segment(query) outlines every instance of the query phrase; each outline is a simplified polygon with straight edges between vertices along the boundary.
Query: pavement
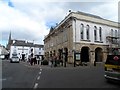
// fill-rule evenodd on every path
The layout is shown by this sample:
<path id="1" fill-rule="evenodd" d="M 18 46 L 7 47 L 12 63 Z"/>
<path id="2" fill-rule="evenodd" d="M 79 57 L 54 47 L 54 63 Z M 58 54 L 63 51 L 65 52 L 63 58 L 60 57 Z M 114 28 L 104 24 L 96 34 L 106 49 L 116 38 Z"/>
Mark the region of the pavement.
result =
<path id="1" fill-rule="evenodd" d="M 81 66 L 82 65 L 77 66 L 77 65 L 74 67 L 74 64 L 71 64 L 67 63 L 65 68 L 65 66 L 61 66 L 59 65 L 55 67 L 53 65 L 52 67 L 49 65 L 43 65 L 39 64 L 38 66 L 38 64 L 32 65 L 29 64 L 31 63 L 22 61 L 19 63 L 23 64 L 28 67 L 33 68 L 39 68 L 39 67 L 51 69 L 56 68 L 66 69 L 70 68 L 83 68 L 88 67 L 86 68 L 90 67 L 88 68 L 93 67 L 104 67 L 104 63 L 99 63 L 95 66 L 93 65 L 89 65 L 89 63 L 86 67 L 85 65 Z"/>

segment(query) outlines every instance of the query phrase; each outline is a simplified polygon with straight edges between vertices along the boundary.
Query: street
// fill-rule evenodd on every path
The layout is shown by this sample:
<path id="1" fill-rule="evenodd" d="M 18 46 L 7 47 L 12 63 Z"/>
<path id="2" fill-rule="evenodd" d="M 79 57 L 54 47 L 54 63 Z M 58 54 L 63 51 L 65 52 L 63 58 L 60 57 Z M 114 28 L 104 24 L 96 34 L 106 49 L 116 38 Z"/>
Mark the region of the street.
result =
<path id="1" fill-rule="evenodd" d="M 97 67 L 91 66 L 83 66 L 75 67 L 71 66 L 67 67 L 53 67 L 47 66 L 35 65 L 31 66 L 26 62 L 15 63 L 11 63 L 7 60 L 3 60 L 5 61 L 2 61 L 2 88 L 35 88 L 33 89 L 40 88 L 120 88 L 120 87 L 118 84 L 112 83 L 108 83 L 104 78 L 104 69 L 102 65 L 100 66 L 95 66 Z"/>

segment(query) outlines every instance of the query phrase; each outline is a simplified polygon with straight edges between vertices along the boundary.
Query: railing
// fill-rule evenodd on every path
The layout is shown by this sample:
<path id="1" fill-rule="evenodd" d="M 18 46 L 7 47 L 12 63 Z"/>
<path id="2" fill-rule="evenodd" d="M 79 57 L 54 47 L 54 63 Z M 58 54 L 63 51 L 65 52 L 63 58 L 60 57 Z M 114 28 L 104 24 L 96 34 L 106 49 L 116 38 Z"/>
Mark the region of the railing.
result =
<path id="1" fill-rule="evenodd" d="M 107 36 L 106 38 L 110 44 L 119 44 L 119 39 L 118 41 L 119 37 Z"/>

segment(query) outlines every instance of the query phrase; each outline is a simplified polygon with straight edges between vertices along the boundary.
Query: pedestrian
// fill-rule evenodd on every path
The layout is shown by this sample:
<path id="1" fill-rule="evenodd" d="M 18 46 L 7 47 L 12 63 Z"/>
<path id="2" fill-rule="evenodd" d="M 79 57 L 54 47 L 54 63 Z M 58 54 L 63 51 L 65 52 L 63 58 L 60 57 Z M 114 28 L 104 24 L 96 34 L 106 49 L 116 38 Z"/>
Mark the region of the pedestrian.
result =
<path id="1" fill-rule="evenodd" d="M 58 56 L 54 55 L 54 67 L 57 67 L 57 57 Z"/>
<path id="2" fill-rule="evenodd" d="M 33 65 L 33 60 L 34 62 L 33 58 L 34 60 L 33 56 L 33 52 L 30 57 L 30 64 Z"/>
<path id="3" fill-rule="evenodd" d="M 52 61 L 54 61 L 52 55 L 50 58 L 50 66 L 53 67 L 54 66 L 54 62 Z"/>
<path id="4" fill-rule="evenodd" d="M 39 65 L 40 59 L 38 55 L 36 59 L 38 65 Z"/>
<path id="5" fill-rule="evenodd" d="M 34 57 L 33 60 L 34 66 L 37 62 L 36 57 Z"/>
<path id="6" fill-rule="evenodd" d="M 57 55 L 56 59 L 56 63 L 59 67 L 60 66 L 60 62 L 59 55 Z"/>
<path id="7" fill-rule="evenodd" d="M 96 66 L 96 61 L 94 61 L 94 66 Z"/>
<path id="8" fill-rule="evenodd" d="M 32 67 L 33 64 L 33 58 L 31 56 L 30 63 Z"/>

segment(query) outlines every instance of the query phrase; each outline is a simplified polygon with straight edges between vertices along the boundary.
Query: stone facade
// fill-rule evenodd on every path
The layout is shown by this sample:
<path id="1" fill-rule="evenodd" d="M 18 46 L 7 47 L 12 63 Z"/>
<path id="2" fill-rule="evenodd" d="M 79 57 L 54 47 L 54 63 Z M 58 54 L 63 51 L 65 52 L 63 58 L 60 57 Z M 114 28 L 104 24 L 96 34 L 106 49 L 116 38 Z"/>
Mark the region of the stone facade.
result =
<path id="1" fill-rule="evenodd" d="M 105 62 L 108 52 L 107 48 L 108 48 L 110 43 L 109 42 L 106 38 L 107 36 L 111 36 L 111 29 L 112 29 L 117 32 L 118 32 L 118 23 L 107 20 L 104 19 L 98 16 L 93 15 L 84 13 L 82 12 L 71 12 L 62 22 L 55 27 L 50 30 L 49 34 L 45 37 L 44 41 L 45 47 L 45 53 L 46 59 L 50 60 L 48 58 L 54 55 L 58 55 L 60 59 L 63 58 L 63 53 L 65 52 L 67 56 L 67 62 L 70 63 L 74 63 L 74 54 L 75 52 L 79 52 L 80 54 L 80 58 L 82 62 L 87 62 L 94 63 L 94 61 L 99 62 Z M 81 34 L 81 24 L 84 25 L 83 32 L 85 33 Z M 89 31 L 87 31 L 87 26 L 89 26 Z M 95 28 L 96 26 L 96 30 L 95 32 Z M 101 30 L 101 31 L 99 30 L 100 28 Z M 83 34 L 83 38 L 82 36 Z"/>

